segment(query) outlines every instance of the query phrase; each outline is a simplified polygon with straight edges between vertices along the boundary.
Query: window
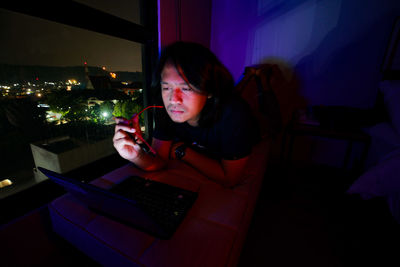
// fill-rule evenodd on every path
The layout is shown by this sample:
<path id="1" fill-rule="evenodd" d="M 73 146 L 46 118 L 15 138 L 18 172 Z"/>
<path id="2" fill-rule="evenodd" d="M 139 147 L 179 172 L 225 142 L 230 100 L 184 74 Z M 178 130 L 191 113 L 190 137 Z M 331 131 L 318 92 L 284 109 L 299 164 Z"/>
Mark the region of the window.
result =
<path id="1" fill-rule="evenodd" d="M 0 61 L 0 148 L 3 153 L 0 167 L 0 187 L 0 199 L 28 188 L 47 179 L 34 166 L 41 166 L 59 172 L 65 173 L 116 153 L 112 146 L 112 138 L 114 131 L 113 115 L 128 117 L 142 109 L 150 97 L 148 88 L 157 48 L 156 10 L 154 1 L 112 1 L 112 6 L 107 6 L 110 1 L 82 1 L 57 1 L 53 4 L 29 3 L 9 3 L 4 9 L 0 9 L 0 34 L 2 35 Z M 151 136 L 151 117 L 146 112 L 141 120 L 147 137 Z"/>
<path id="2" fill-rule="evenodd" d="M 121 18 L 137 24 L 141 24 L 140 12 L 140 1 L 115 0 L 111 1 L 107 0 L 76 0 L 74 1 L 88 6 L 93 8 Z"/>

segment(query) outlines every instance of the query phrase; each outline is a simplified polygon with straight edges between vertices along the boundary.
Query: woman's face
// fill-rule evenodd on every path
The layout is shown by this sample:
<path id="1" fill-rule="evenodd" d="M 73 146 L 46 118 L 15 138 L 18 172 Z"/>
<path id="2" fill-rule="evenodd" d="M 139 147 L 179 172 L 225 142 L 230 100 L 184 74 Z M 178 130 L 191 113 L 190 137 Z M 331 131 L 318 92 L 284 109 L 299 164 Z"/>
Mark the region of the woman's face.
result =
<path id="1" fill-rule="evenodd" d="M 190 126 L 198 126 L 198 121 L 202 110 L 207 100 L 207 95 L 202 93 L 191 85 L 189 86 L 183 79 L 173 65 L 166 63 L 161 74 L 161 90 L 163 102 L 168 114 L 173 121 L 179 123 L 187 122 Z"/>

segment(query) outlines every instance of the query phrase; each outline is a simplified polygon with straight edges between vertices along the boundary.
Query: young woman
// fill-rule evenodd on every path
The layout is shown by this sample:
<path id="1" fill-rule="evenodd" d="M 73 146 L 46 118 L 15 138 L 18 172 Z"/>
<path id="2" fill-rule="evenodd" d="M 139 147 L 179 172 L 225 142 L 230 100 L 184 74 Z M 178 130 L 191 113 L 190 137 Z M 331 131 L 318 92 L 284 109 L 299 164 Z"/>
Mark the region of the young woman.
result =
<path id="1" fill-rule="evenodd" d="M 246 103 L 234 94 L 234 84 L 233 79 L 229 72 L 211 51 L 199 44 L 184 42 L 177 42 L 165 48 L 161 55 L 153 83 L 158 100 L 165 108 L 161 110 L 156 110 L 155 127 L 152 143 L 152 147 L 156 153 L 155 156 L 144 152 L 139 143 L 131 136 L 140 131 L 137 118 L 132 127 L 127 125 L 127 119 L 117 118 L 114 139 L 114 146 L 121 156 L 143 169 L 150 171 L 164 168 L 170 159 L 175 159 L 183 161 L 192 166 L 212 180 L 225 186 L 233 186 L 239 182 L 253 145 L 258 140 L 256 124 Z"/>

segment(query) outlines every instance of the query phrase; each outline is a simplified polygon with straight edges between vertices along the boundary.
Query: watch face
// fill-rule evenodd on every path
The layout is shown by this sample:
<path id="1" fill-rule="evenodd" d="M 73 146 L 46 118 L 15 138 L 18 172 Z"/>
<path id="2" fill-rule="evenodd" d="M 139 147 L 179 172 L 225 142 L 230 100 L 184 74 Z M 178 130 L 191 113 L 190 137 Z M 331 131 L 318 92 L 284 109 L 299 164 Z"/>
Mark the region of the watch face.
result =
<path id="1" fill-rule="evenodd" d="M 175 155 L 177 159 L 180 159 L 185 156 L 185 152 L 186 146 L 184 145 L 182 145 L 178 147 L 175 150 Z"/>

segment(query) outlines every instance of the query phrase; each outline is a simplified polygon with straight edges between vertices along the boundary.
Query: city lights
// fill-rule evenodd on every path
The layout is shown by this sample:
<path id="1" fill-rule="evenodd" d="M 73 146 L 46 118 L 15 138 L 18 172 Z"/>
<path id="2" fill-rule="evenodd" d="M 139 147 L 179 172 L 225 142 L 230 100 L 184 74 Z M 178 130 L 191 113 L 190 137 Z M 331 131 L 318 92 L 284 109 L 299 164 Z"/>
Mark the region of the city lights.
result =
<path id="1" fill-rule="evenodd" d="M 64 78 L 56 80 L 51 79 L 45 80 L 46 72 L 20 81 L 0 81 L 0 98 L 4 98 L 6 101 L 11 100 L 25 99 L 33 102 L 39 113 L 36 116 L 53 125 L 60 125 L 68 123 L 92 123 L 106 125 L 114 124 L 113 116 L 125 116 L 129 117 L 138 104 L 135 101 L 137 92 L 141 92 L 140 76 L 136 73 L 128 74 L 124 73 L 121 77 L 118 72 L 111 72 L 105 66 L 101 67 L 89 67 L 98 69 L 91 76 L 89 71 L 82 73 L 78 72 L 64 76 L 54 76 Z M 119 97 L 120 92 L 125 94 L 131 98 Z M 92 88 L 87 88 L 88 81 L 93 83 Z M 117 82 L 113 80 L 122 77 L 124 79 Z M 110 98 L 109 93 L 116 96 L 116 98 Z M 41 77 L 37 80 L 35 77 Z M 90 92 L 86 89 L 91 89 Z"/>
<path id="2" fill-rule="evenodd" d="M 69 79 L 67 83 L 68 84 L 74 85 L 78 84 L 77 80 L 73 79 Z"/>
<path id="3" fill-rule="evenodd" d="M 11 180 L 9 179 L 5 179 L 1 181 L 0 182 L 0 188 L 1 188 L 12 185 L 13 184 Z"/>

